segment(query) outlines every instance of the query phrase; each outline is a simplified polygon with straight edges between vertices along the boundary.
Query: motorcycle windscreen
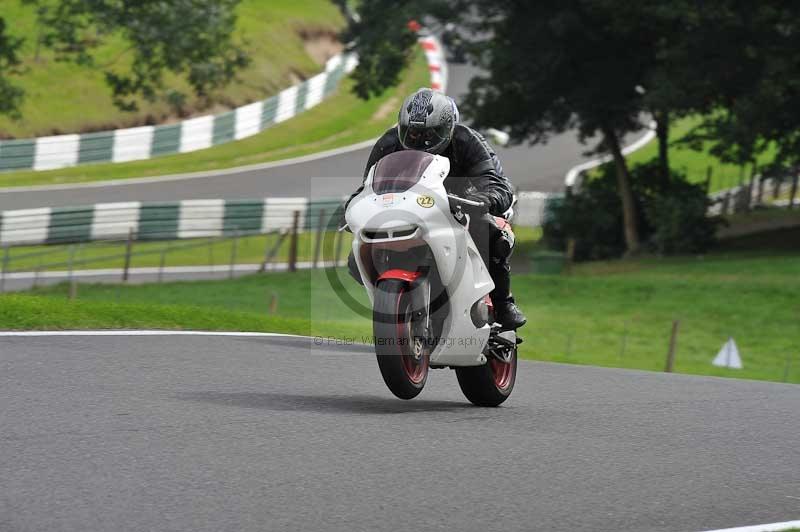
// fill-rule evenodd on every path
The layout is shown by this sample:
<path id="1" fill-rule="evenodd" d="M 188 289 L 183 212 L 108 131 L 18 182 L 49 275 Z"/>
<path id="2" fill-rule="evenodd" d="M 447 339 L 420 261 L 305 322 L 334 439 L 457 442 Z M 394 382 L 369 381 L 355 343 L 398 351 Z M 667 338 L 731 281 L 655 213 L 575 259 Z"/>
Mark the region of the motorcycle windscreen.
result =
<path id="1" fill-rule="evenodd" d="M 387 155 L 377 162 L 373 176 L 372 185 L 373 191 L 377 194 L 404 192 L 419 182 L 425 171 L 434 159 L 433 155 L 425 152 L 410 150 L 404 150 Z"/>

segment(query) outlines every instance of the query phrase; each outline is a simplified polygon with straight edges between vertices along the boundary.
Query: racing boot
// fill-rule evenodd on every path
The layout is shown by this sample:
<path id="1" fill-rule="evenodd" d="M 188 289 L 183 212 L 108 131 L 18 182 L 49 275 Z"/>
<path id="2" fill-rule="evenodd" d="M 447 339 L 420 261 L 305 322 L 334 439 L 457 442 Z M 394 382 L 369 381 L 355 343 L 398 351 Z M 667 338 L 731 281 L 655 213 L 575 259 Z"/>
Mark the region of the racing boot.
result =
<path id="1" fill-rule="evenodd" d="M 510 292 L 510 267 L 507 261 L 500 263 L 496 263 L 493 261 L 489 270 L 490 275 L 495 284 L 495 288 L 490 294 L 495 313 L 495 320 L 502 325 L 503 329 L 510 330 L 515 330 L 523 326 L 528 320 L 516 304 L 513 297 Z"/>

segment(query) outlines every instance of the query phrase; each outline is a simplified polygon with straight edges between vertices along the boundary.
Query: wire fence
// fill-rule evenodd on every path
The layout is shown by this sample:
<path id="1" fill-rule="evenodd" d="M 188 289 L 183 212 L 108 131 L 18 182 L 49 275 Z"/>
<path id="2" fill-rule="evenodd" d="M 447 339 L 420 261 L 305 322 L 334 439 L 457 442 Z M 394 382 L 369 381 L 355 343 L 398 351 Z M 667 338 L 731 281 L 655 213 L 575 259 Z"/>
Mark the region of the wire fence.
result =
<path id="1" fill-rule="evenodd" d="M 784 207 L 790 210 L 800 206 L 800 199 L 798 199 L 798 182 L 800 178 L 800 169 L 794 168 L 787 168 L 783 173 L 761 174 L 753 172 L 748 180 L 741 179 L 739 184 L 727 189 L 710 194 L 713 203 L 710 209 L 710 214 L 721 215 L 727 215 L 747 212 L 760 207 Z"/>
<path id="2" fill-rule="evenodd" d="M 201 236 L 219 233 L 219 224 L 194 225 L 190 237 L 184 240 L 174 240 L 175 231 L 155 228 L 142 234 L 129 229 L 125 239 L 113 238 L 94 241 L 75 239 L 67 244 L 55 242 L 49 245 L 30 246 L 4 245 L 0 251 L 0 292 L 6 291 L 13 282 L 13 290 L 34 287 L 45 281 L 75 281 L 81 277 L 103 277 L 112 281 L 128 281 L 132 275 L 146 275 L 160 282 L 170 273 L 211 274 L 216 276 L 226 272 L 230 278 L 239 273 L 279 270 L 294 271 L 305 268 L 316 268 L 326 265 L 343 266 L 349 249 L 350 234 L 336 231 L 339 210 L 320 208 L 310 217 L 307 210 L 292 210 L 286 227 L 284 213 L 258 217 L 261 224 L 257 230 L 249 224 L 228 227 L 220 236 Z M 280 226 L 267 232 L 262 230 L 265 217 L 268 225 Z"/>
<path id="3" fill-rule="evenodd" d="M 735 331 L 728 335 L 709 327 L 707 323 L 681 319 L 657 321 L 652 317 L 631 322 L 627 321 L 610 326 L 603 332 L 577 327 L 549 328 L 537 328 L 535 323 L 524 328 L 524 350 L 535 358 L 556 362 L 586 364 L 664 372 L 688 373 L 760 379 L 781 382 L 800 383 L 800 348 L 795 335 L 787 333 L 783 342 L 764 342 L 762 337 Z M 743 366 L 740 370 L 724 364 L 717 366 L 712 363 L 732 335 L 738 346 L 737 351 Z"/>

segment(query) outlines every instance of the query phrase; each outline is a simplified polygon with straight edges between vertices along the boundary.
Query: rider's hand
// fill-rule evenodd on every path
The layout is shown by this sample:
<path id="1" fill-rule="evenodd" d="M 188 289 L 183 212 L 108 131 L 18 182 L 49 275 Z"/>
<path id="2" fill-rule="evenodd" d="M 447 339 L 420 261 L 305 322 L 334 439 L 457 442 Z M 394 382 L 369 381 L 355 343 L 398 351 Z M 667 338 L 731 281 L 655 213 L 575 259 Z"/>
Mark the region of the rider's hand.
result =
<path id="1" fill-rule="evenodd" d="M 490 202 L 489 196 L 480 192 L 474 192 L 465 197 L 469 200 L 482 203 L 481 207 L 467 205 L 463 205 L 462 209 L 466 212 L 472 215 L 482 215 L 489 212 Z"/>

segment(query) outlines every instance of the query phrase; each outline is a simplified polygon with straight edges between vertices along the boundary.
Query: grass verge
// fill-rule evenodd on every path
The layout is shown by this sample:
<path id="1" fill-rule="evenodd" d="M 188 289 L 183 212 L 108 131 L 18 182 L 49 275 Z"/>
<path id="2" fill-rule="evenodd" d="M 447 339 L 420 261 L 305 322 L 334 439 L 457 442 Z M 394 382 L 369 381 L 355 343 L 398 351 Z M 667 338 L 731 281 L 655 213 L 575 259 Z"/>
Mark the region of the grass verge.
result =
<path id="1" fill-rule="evenodd" d="M 419 50 L 400 84 L 366 101 L 360 99 L 352 93 L 352 82 L 345 79 L 336 93 L 312 109 L 252 137 L 194 152 L 127 163 L 99 163 L 43 172 L 27 171 L 0 173 L 0 187 L 58 184 L 101 181 L 220 169 L 290 158 L 344 146 L 376 137 L 395 122 L 396 110 L 405 95 L 415 89 L 429 84 L 429 71 L 423 54 Z"/>
<path id="2" fill-rule="evenodd" d="M 24 73 L 13 82 L 25 90 L 26 98 L 21 110 L 23 117 L 19 122 L 0 115 L 0 132 L 19 138 L 141 125 L 149 119 L 160 123 L 173 112 L 165 102 L 139 101 L 140 111 L 130 113 L 121 111 L 113 105 L 112 96 L 101 69 L 56 61 L 53 52 L 36 45 L 42 30 L 36 22 L 36 7 L 19 0 L 3 0 L 2 13 L 13 36 L 26 38 L 22 54 Z M 233 39 L 243 44 L 251 58 L 251 64 L 237 75 L 237 79 L 213 93 L 210 101 L 228 106 L 240 105 L 265 98 L 294 83 L 298 77 L 308 77 L 320 71 L 321 67 L 307 52 L 301 33 L 333 35 L 344 27 L 345 21 L 335 4 L 327 0 L 306 0 L 299 2 L 288 0 L 243 0 L 237 7 L 237 24 Z M 122 72 L 130 66 L 130 54 L 126 52 L 128 45 L 120 36 L 105 36 L 106 43 L 96 50 L 97 63 Z M 186 80 L 169 74 L 165 79 L 166 88 L 182 90 L 189 89 Z M 186 104 L 187 110 L 198 109 L 199 99 L 190 96 Z"/>
<path id="3" fill-rule="evenodd" d="M 521 333 L 526 338 L 520 349 L 524 358 L 562 362 L 663 371 L 673 319 L 680 321 L 675 368 L 676 372 L 800 383 L 800 256 L 796 252 L 783 254 L 733 253 L 669 259 L 646 258 L 575 266 L 569 276 L 514 275 L 514 292 L 530 320 Z M 331 288 L 323 271 L 271 274 L 226 281 L 165 283 L 158 285 L 81 285 L 78 300 L 68 302 L 66 285 L 38 289 L 29 293 L 0 296 L 0 327 L 8 329 L 132 328 L 136 327 L 268 331 L 276 331 L 362 339 L 370 334 L 369 316 L 352 311 Z M 733 335 L 740 349 L 745 369 L 733 370 L 711 366 L 711 361 L 728 337 Z M 366 306 L 366 294 L 339 269 L 346 292 L 355 300 Z M 277 314 L 269 315 L 270 301 L 277 300 Z"/>

